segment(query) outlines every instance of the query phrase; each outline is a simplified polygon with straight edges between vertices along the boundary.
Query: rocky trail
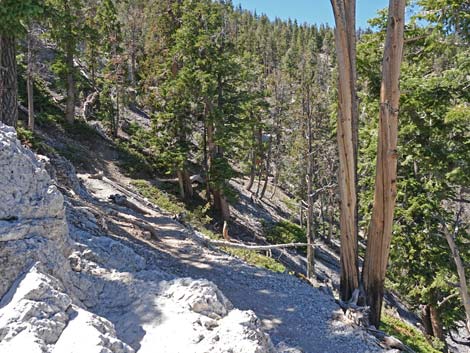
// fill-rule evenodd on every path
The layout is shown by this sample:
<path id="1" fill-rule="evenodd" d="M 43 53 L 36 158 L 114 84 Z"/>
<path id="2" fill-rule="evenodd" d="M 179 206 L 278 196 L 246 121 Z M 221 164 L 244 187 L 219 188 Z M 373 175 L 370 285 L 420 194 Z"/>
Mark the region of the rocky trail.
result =
<path id="1" fill-rule="evenodd" d="M 62 157 L 49 158 L 47 169 L 56 181 L 57 189 L 33 154 L 20 146 L 12 130 L 3 126 L 0 132 L 2 166 L 0 179 L 4 182 L 0 196 L 2 207 L 0 246 L 0 259 L 5 266 L 0 271 L 2 282 L 0 294 L 0 352 L 126 352 L 163 352 L 167 353 L 228 352 L 238 353 L 251 352 L 368 352 L 383 351 L 376 340 L 346 320 L 328 292 L 314 287 L 291 275 L 276 273 L 252 266 L 217 249 L 202 246 L 190 229 L 172 219 L 170 215 L 137 195 L 112 160 L 98 160 L 104 168 L 100 177 L 82 170 L 78 175 L 71 164 Z M 125 194 L 138 210 L 116 205 L 108 197 L 114 194 Z M 19 210 L 14 218 L 7 212 L 14 205 Z M 112 151 L 100 149 L 98 154 L 112 155 Z"/>

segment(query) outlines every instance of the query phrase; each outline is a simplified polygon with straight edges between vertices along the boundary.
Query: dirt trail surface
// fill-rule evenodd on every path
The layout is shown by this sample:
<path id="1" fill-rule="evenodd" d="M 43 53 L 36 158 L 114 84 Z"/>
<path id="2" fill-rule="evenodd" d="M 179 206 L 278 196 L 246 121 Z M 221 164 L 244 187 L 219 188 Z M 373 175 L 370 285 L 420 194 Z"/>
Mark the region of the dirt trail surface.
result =
<path id="1" fill-rule="evenodd" d="M 132 211 L 135 217 L 152 224 L 158 232 L 158 239 L 151 239 L 143 233 L 133 229 L 116 231 L 120 242 L 124 243 L 145 259 L 146 270 L 156 268 L 177 277 L 187 277 L 207 279 L 215 283 L 218 287 L 235 306 L 242 310 L 253 310 L 261 320 L 263 328 L 268 332 L 276 345 L 284 342 L 286 348 L 298 348 L 305 352 L 363 352 L 380 350 L 374 341 L 361 330 L 355 329 L 344 323 L 332 320 L 332 315 L 339 309 L 332 297 L 294 277 L 286 274 L 279 274 L 251 266 L 220 251 L 203 248 L 188 235 L 188 229 L 165 215 L 147 207 L 136 198 L 129 197 L 130 201 L 147 210 L 147 217 Z M 117 181 L 118 174 L 111 175 L 114 181 L 107 178 L 94 179 L 85 173 L 79 177 L 90 194 L 99 202 L 109 202 L 109 196 L 117 192 L 116 185 L 131 190 L 129 186 Z M 125 335 L 127 319 L 112 317 L 104 310 L 100 314 L 114 322 L 118 333 Z"/>

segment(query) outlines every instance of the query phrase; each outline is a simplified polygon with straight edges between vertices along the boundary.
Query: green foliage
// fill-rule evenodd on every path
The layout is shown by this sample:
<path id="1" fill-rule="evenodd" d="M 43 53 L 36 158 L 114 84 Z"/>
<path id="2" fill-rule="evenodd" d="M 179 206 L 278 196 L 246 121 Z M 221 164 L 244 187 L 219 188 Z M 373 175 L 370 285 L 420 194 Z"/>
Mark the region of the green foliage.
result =
<path id="1" fill-rule="evenodd" d="M 43 12 L 43 3 L 39 0 L 2 0 L 0 8 L 0 34 L 17 37 L 20 34 L 26 34 L 26 29 L 25 27 L 29 21 L 40 16 Z"/>
<path id="2" fill-rule="evenodd" d="M 412 349 L 417 353 L 440 353 L 444 347 L 444 344 L 438 340 L 434 340 L 432 344 L 427 341 L 422 332 L 412 326 L 401 320 L 386 313 L 384 313 L 382 318 L 381 329 L 388 334 L 397 338 Z"/>
<path id="3" fill-rule="evenodd" d="M 295 224 L 288 221 L 283 220 L 273 224 L 268 224 L 264 223 L 263 225 L 265 236 L 269 243 L 278 244 L 282 244 L 296 242 L 306 242 L 306 237 L 305 230 L 299 226 Z"/>
<path id="4" fill-rule="evenodd" d="M 44 154 L 55 152 L 51 147 L 44 143 L 41 139 L 36 133 L 29 130 L 24 127 L 22 122 L 19 120 L 16 130 L 18 138 L 22 144 L 28 147 L 37 153 Z"/>

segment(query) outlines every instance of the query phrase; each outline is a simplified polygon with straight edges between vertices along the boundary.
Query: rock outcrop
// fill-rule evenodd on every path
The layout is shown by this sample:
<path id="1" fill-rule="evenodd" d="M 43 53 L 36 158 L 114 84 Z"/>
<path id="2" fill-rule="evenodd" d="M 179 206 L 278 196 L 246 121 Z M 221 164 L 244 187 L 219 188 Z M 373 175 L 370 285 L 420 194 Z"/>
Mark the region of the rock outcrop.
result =
<path id="1" fill-rule="evenodd" d="M 64 200 L 62 195 L 54 184 L 46 171 L 42 162 L 29 150 L 23 147 L 16 137 L 16 131 L 11 127 L 0 124 L 0 264 L 0 298 L 4 294 L 17 278 L 35 263 L 39 262 L 40 266 L 44 271 L 66 281 L 67 273 L 67 257 L 70 247 L 68 243 L 68 230 L 65 215 Z"/>
<path id="2" fill-rule="evenodd" d="M 242 311 L 235 308 L 214 283 L 206 280 L 180 279 L 161 270 L 152 263 L 152 252 L 131 242 L 124 243 L 106 235 L 106 229 L 89 207 L 72 207 L 72 197 L 84 204 L 94 202 L 82 187 L 68 163 L 60 158 L 47 165 L 50 171 L 65 192 L 66 201 L 46 171 L 44 163 L 17 141 L 15 130 L 0 123 L 0 264 L 0 352 L 17 353 L 142 353 L 158 351 L 168 353 L 204 353 L 208 352 L 267 353 L 277 352 L 268 335 L 263 332 L 260 321 L 252 311 Z M 106 218 L 106 212 L 102 212 L 98 218 Z"/>

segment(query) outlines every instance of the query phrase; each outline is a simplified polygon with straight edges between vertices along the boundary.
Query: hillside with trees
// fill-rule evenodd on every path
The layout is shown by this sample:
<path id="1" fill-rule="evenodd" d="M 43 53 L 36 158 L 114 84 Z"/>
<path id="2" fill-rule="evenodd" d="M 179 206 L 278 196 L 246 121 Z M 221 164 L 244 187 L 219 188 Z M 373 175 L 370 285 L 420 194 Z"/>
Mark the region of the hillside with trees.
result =
<path id="1" fill-rule="evenodd" d="M 253 13 L 224 0 L 0 0 L 0 122 L 14 128 L 23 145 L 46 158 L 51 166 L 46 168 L 65 197 L 65 207 L 71 233 L 92 232 L 76 212 L 84 207 L 93 217 L 92 224 L 134 248 L 148 246 L 148 253 L 171 253 L 174 246 L 198 252 L 198 246 L 205 248 L 199 260 L 180 251 L 182 258 L 170 263 L 181 272 L 213 281 L 238 306 L 261 317 L 262 327 L 252 329 L 271 334 L 277 352 L 341 351 L 341 341 L 316 347 L 312 333 L 294 340 L 291 326 L 278 332 L 266 323 L 269 309 L 259 307 L 255 273 L 234 261 L 234 267 L 249 274 L 252 298 L 244 302 L 226 292 L 239 290 L 221 280 L 230 272 L 188 270 L 179 260 L 220 267 L 226 256 L 238 258 L 269 273 L 280 272 L 287 277 L 272 277 L 279 306 L 291 300 L 299 316 L 307 291 L 280 287 L 295 280 L 328 296 L 340 310 L 331 318 L 372 337 L 352 349 L 397 349 L 410 352 L 465 352 L 470 350 L 470 7 L 465 0 L 389 0 L 389 6 L 369 20 L 370 28 L 357 29 L 355 0 L 330 0 L 335 26 L 300 23 Z M 137 352 L 144 343 L 121 328 L 125 321 L 113 320 L 113 310 L 90 306 L 91 313 L 103 316 L 117 326 L 116 338 Z M 6 183 L 1 186 L 6 205 L 0 205 L 0 232 L 9 242 L 10 222 L 20 222 L 22 217 L 8 212 L 13 187 Z M 159 217 L 173 218 L 171 231 L 176 240 L 169 241 Z M 12 299 L 1 289 L 0 325 L 6 325 L 2 320 L 2 302 Z M 10 338 L 0 326 L 0 346 Z M 306 321 L 284 317 L 287 323 L 306 325 Z M 136 253 L 165 267 L 160 258 Z M 82 298 L 66 291 L 77 306 Z M 316 319 L 307 327 L 317 334 Z M 311 297 L 312 306 L 327 299 Z M 71 238 L 78 244 L 85 241 L 77 235 Z M 287 341 L 281 350 L 280 337 Z M 184 245 L 183 237 L 194 243 Z M 147 278 L 150 287 L 158 284 Z M 244 282 L 239 272 L 236 281 Z"/>

